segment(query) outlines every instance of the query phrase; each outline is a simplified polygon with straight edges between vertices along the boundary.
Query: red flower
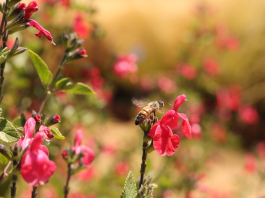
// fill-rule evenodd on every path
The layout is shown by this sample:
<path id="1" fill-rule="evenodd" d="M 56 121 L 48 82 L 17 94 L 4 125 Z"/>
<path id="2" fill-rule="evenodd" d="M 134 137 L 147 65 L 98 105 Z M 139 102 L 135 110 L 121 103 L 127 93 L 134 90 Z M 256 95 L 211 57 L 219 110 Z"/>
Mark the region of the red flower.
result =
<path id="1" fill-rule="evenodd" d="M 75 32 L 76 32 L 79 37 L 84 39 L 88 37 L 90 33 L 90 29 L 88 24 L 85 20 L 83 16 L 81 14 L 77 14 L 75 18 L 73 27 L 74 31 Z"/>
<path id="2" fill-rule="evenodd" d="M 175 92 L 177 88 L 177 86 L 175 82 L 176 81 L 174 81 L 167 77 L 160 77 L 157 82 L 157 84 L 160 90 L 168 94 L 171 94 Z"/>
<path id="3" fill-rule="evenodd" d="M 36 1 L 32 1 L 32 3 L 31 1 L 25 9 L 25 13 L 24 18 L 27 19 L 31 19 L 29 18 L 33 15 L 32 14 L 38 11 L 39 7 Z M 24 7 L 21 3 L 19 6 L 21 6 L 19 7 L 21 10 L 21 7 Z"/>
<path id="4" fill-rule="evenodd" d="M 38 36 L 37 37 L 41 38 L 42 34 L 43 35 L 49 40 L 53 43 L 52 44 L 56 45 L 54 42 L 50 32 L 45 29 L 39 24 L 37 22 L 33 20 L 31 20 L 31 21 L 26 24 L 26 25 L 34 27 L 40 31 L 34 35 Z"/>
<path id="5" fill-rule="evenodd" d="M 254 124 L 258 122 L 259 118 L 259 116 L 255 108 L 254 108 L 250 106 L 246 106 L 242 108 L 239 112 L 239 116 L 242 122 L 244 122 L 246 124 Z"/>
<path id="6" fill-rule="evenodd" d="M 23 150 L 27 147 L 32 139 L 32 135 L 33 136 L 36 124 L 36 121 L 32 117 L 28 119 L 25 124 L 23 133 L 24 137 L 20 138 L 17 143 L 18 145 L 22 147 Z"/>
<path id="7" fill-rule="evenodd" d="M 42 141 L 43 141 L 44 137 L 42 133 L 37 133 L 34 138 L 31 144 L 31 147 L 26 152 L 23 157 L 21 161 L 21 169 L 20 171 L 23 178 L 27 183 L 31 185 L 36 187 L 40 184 L 42 185 L 46 183 L 53 174 L 56 168 L 56 166 L 54 162 L 49 160 L 48 156 L 49 152 L 47 148 L 43 145 L 41 145 Z"/>
<path id="8" fill-rule="evenodd" d="M 153 138 L 153 144 L 156 151 L 162 156 L 166 155 L 170 156 L 173 155 L 179 144 L 179 136 L 173 134 L 172 129 L 176 128 L 178 124 L 178 120 L 181 116 L 182 120 L 182 129 L 185 135 L 189 138 L 191 138 L 191 127 L 189 123 L 188 119 L 186 115 L 182 113 L 178 113 L 177 110 L 186 99 L 186 97 L 183 93 L 183 95 L 178 96 L 175 101 L 175 103 L 173 109 L 168 111 L 162 118 L 162 119 L 155 124 L 151 129 L 149 132 L 149 136 Z"/>
<path id="9" fill-rule="evenodd" d="M 84 145 L 81 145 L 82 140 L 83 136 L 83 134 L 82 130 L 78 130 L 75 138 L 75 143 L 74 147 L 71 148 L 75 151 L 76 155 L 77 155 L 81 152 L 83 151 L 84 155 L 83 160 L 83 164 L 89 166 L 93 161 L 95 157 L 94 152 L 88 147 Z"/>
<path id="10" fill-rule="evenodd" d="M 197 76 L 197 72 L 196 68 L 193 67 L 193 66 L 186 64 L 185 64 L 181 65 L 181 66 L 177 68 L 177 70 L 181 75 L 187 79 L 191 80 L 195 78 Z"/>
<path id="11" fill-rule="evenodd" d="M 254 173 L 257 169 L 256 164 L 256 160 L 254 155 L 250 153 L 247 153 L 245 156 L 245 164 L 244 168 L 247 173 Z"/>
<path id="12" fill-rule="evenodd" d="M 115 171 L 117 175 L 126 175 L 127 174 L 129 170 L 129 166 L 127 162 L 121 162 L 117 164 L 115 168 Z"/>
<path id="13" fill-rule="evenodd" d="M 218 74 L 219 74 L 219 64 L 215 61 L 217 60 L 211 59 L 206 59 L 205 61 L 204 59 L 203 67 L 204 69 L 209 75 L 214 76 Z"/>

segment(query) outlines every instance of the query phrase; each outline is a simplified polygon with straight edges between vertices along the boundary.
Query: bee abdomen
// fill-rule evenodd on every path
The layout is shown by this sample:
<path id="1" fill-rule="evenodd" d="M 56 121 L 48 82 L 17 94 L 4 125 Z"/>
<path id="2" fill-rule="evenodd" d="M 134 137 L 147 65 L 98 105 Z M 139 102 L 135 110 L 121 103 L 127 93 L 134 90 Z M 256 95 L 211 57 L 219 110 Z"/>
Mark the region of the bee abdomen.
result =
<path id="1" fill-rule="evenodd" d="M 146 107 L 142 109 L 138 114 L 135 119 L 135 125 L 139 125 L 140 124 L 150 115 L 151 111 L 151 109 L 150 109 Z"/>

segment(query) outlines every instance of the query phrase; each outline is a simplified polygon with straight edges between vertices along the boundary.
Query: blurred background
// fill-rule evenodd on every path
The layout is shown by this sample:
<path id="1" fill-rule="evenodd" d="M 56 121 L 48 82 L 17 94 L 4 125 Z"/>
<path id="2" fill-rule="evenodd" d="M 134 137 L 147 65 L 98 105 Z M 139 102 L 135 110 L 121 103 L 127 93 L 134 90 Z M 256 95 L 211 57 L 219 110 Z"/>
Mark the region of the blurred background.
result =
<path id="1" fill-rule="evenodd" d="M 160 156 L 154 150 L 147 158 L 147 173 L 158 186 L 154 191 L 155 197 L 172 198 L 184 197 L 188 198 L 260 198 L 265 197 L 264 183 L 265 171 L 265 44 L 265 1 L 258 0 L 250 1 L 243 0 L 231 1 L 226 0 L 208 1 L 191 0 L 187 1 L 135 0 L 128 1 L 116 0 L 37 0 L 40 6 L 40 10 L 31 17 L 52 33 L 56 46 L 44 38 L 40 39 L 34 36 L 35 30 L 30 28 L 9 37 L 10 47 L 18 36 L 21 45 L 33 50 L 41 56 L 50 69 L 54 73 L 62 58 L 64 51 L 61 39 L 61 33 L 74 31 L 83 39 L 88 58 L 65 65 L 62 72 L 65 77 L 71 77 L 74 82 L 82 82 L 91 86 L 97 94 L 96 96 L 81 96 L 60 92 L 49 98 L 43 112 L 50 116 L 57 112 L 61 117 L 60 130 L 67 140 L 54 140 L 49 146 L 51 160 L 56 162 L 57 170 L 48 183 L 39 189 L 39 197 L 61 197 L 65 183 L 67 167 L 60 154 L 68 146 L 73 146 L 73 140 L 77 129 L 83 129 L 84 133 L 83 144 L 92 148 L 96 154 L 96 158 L 91 167 L 72 177 L 70 183 L 70 197 L 103 198 L 119 197 L 127 174 L 131 170 L 137 179 L 140 175 L 140 169 L 142 150 L 142 132 L 139 126 L 134 126 L 134 119 L 140 109 L 134 106 L 130 100 L 134 97 L 148 102 L 159 99 L 172 104 L 178 95 L 185 94 L 188 100 L 178 110 L 187 115 L 191 124 L 193 139 L 185 139 L 180 126 L 173 132 L 180 136 L 180 145 L 173 156 Z M 44 94 L 41 83 L 27 53 L 23 53 L 7 63 L 5 73 L 4 97 L 2 107 L 4 116 L 12 120 L 24 112 L 29 118 L 33 109 L 37 112 Z M 33 190 L 19 177 L 18 197 L 26 197 Z M 0 187 L 0 196 L 4 196 L 9 187 L 10 180 L 6 180 Z M 164 112 L 173 107 L 166 105 Z M 164 114 L 158 114 L 159 119 Z"/>

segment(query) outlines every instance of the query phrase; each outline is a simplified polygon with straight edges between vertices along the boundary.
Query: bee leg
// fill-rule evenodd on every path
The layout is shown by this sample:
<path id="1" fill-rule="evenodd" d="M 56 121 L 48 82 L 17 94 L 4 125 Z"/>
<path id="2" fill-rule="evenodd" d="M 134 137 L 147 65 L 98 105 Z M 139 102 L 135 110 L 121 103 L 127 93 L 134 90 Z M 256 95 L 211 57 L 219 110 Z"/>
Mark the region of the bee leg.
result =
<path id="1" fill-rule="evenodd" d="M 154 116 L 153 121 L 153 126 L 158 120 L 158 119 L 154 111 L 153 114 L 153 118 Z"/>

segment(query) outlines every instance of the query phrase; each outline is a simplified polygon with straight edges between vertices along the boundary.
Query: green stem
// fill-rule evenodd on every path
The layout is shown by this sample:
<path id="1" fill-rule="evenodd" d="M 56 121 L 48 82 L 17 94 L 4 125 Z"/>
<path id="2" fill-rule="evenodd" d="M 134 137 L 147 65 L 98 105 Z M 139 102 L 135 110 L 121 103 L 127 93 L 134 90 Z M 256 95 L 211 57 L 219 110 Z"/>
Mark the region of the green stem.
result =
<path id="1" fill-rule="evenodd" d="M 64 192 L 64 198 L 67 198 L 67 196 L 69 192 L 70 188 L 69 187 L 69 183 L 71 175 L 71 163 L 69 163 L 68 166 L 68 173 L 65 187 Z"/>
<path id="2" fill-rule="evenodd" d="M 0 33 L 2 40 L 3 44 L 3 48 L 7 47 L 6 46 L 6 43 L 8 39 L 8 33 L 6 33 L 6 27 L 7 23 L 6 18 L 8 9 L 7 4 L 8 1 L 6 0 L 6 3 L 4 8 L 2 20 L 0 29 Z M 2 94 L 4 79 L 4 72 L 6 61 L 5 61 L 1 64 L 0 77 L 0 104 L 1 104 L 3 96 Z M 4 32 L 3 30 L 4 27 Z"/>
<path id="3" fill-rule="evenodd" d="M 37 191 L 37 187 L 33 187 L 32 194 L 31 198 L 36 198 L 37 194 L 36 189 Z"/>
<path id="4" fill-rule="evenodd" d="M 142 162 L 140 171 L 141 175 L 140 179 L 139 188 L 140 190 L 142 183 L 143 185 L 144 176 L 146 167 L 146 163 L 145 163 L 147 158 L 147 154 L 146 149 L 148 145 L 148 142 L 143 141 L 142 149 L 143 151 L 142 158 Z"/>
<path id="5" fill-rule="evenodd" d="M 51 83 L 47 89 L 47 90 L 43 99 L 41 103 L 40 107 L 38 111 L 39 115 L 41 113 L 47 101 L 47 100 L 51 94 L 54 88 L 57 78 L 61 72 L 62 69 L 64 64 L 65 64 L 66 56 L 67 58 L 66 53 L 67 53 L 66 51 L 61 62 L 57 69 L 56 73 L 55 74 Z"/>
<path id="6" fill-rule="evenodd" d="M 12 179 L 12 185 L 10 186 L 11 192 L 11 198 L 15 198 L 16 196 L 16 191 L 17 187 L 16 189 L 17 175 L 14 173 L 13 172 Z M 18 163 L 17 159 L 16 161 L 15 159 L 13 162 L 13 167 L 16 167 Z"/>

